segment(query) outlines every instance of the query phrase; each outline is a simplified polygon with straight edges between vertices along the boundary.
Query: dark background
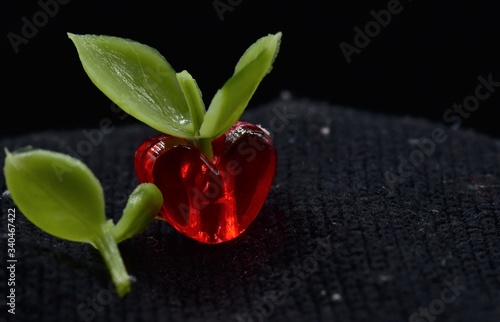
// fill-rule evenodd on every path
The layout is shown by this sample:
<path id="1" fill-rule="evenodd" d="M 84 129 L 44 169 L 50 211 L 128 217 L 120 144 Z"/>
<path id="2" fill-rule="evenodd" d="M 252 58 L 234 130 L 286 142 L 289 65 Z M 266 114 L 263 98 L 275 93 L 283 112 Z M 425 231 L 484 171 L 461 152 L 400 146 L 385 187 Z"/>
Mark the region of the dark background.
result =
<path id="1" fill-rule="evenodd" d="M 374 19 L 370 12 L 386 9 L 390 1 L 371 1 L 364 3 L 349 1 L 278 1 L 220 0 L 232 8 L 219 15 L 212 1 L 100 1 L 59 0 L 54 8 L 55 0 L 27 1 L 2 0 L 1 17 L 2 28 L 1 85 L 2 89 L 0 135 L 5 136 L 48 129 L 97 127 L 102 117 L 117 117 L 110 107 L 110 102 L 91 82 L 83 70 L 72 42 L 66 37 L 66 32 L 104 34 L 130 38 L 157 48 L 177 71 L 188 70 L 198 82 L 207 105 L 216 91 L 230 76 L 236 62 L 247 47 L 261 36 L 279 31 L 283 32 L 281 51 L 271 73 L 264 79 L 250 103 L 248 109 L 277 98 L 285 89 L 298 99 L 304 97 L 376 112 L 421 117 L 451 125 L 442 119 L 445 111 L 474 93 L 480 75 L 500 81 L 500 30 L 499 7 L 495 1 L 443 1 L 401 0 L 401 13 L 391 15 L 391 21 L 372 37 L 369 44 L 358 54 L 353 54 L 351 64 L 347 62 L 340 48 L 342 41 L 354 46 L 355 26 L 361 28 Z M 498 125 L 500 95 L 499 90 L 479 104 L 479 108 L 467 118 L 461 118 L 463 128 L 472 128 L 492 136 L 499 136 Z M 33 22 L 34 16 L 42 18 L 36 34 L 20 45 L 16 54 L 7 35 L 12 32 L 24 38 L 22 30 L 27 21 Z M 43 22 L 42 3 L 51 3 L 52 16 Z M 130 117 L 119 122 L 138 122 Z"/>

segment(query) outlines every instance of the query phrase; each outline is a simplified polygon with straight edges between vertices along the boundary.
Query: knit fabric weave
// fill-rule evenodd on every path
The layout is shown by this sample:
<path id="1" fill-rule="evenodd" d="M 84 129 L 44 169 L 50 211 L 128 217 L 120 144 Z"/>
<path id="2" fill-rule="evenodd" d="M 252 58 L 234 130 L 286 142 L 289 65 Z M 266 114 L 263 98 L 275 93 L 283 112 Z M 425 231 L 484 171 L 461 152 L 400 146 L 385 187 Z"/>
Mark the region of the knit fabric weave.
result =
<path id="1" fill-rule="evenodd" d="M 214 322 L 235 321 L 384 321 L 500 321 L 500 141 L 470 130 L 449 128 L 445 125 L 415 118 L 382 115 L 305 99 L 280 99 L 244 112 L 242 120 L 259 124 L 270 131 L 278 151 L 277 173 L 267 200 L 257 218 L 241 236 L 229 242 L 217 245 L 204 245 L 183 236 L 164 221 L 156 221 L 144 232 L 118 245 L 128 271 L 134 278 L 131 292 L 122 300 L 115 295 L 108 271 L 99 253 L 89 245 L 62 240 L 45 233 L 26 220 L 6 192 L 1 196 L 0 245 L 0 321 L 194 321 Z M 133 153 L 142 141 L 157 132 L 141 122 L 123 125 L 117 117 L 109 131 L 93 143 L 89 140 L 92 129 L 77 129 L 69 131 L 47 131 L 0 139 L 0 146 L 13 150 L 29 145 L 77 156 L 90 167 L 104 188 L 107 217 L 118 220 L 128 197 L 138 183 L 133 168 Z M 16 209 L 15 316 L 7 312 L 6 299 L 9 294 L 7 262 L 7 215 L 9 207 Z M 8 189 L 1 174 L 2 192 Z"/>

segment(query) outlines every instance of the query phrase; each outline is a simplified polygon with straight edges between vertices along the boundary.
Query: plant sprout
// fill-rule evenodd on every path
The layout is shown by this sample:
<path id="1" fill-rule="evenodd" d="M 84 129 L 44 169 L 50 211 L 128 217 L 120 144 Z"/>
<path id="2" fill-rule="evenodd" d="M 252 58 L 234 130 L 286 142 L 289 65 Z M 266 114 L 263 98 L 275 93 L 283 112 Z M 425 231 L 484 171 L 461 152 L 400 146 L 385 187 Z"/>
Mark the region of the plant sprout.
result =
<path id="1" fill-rule="evenodd" d="M 135 151 L 134 166 L 139 182 L 153 182 L 165 196 L 160 212 L 162 217 L 181 233 L 202 243 L 221 243 L 235 238 L 244 232 L 257 215 L 268 195 L 276 171 L 276 150 L 269 133 L 259 125 L 238 121 L 261 81 L 271 70 L 280 48 L 282 33 L 278 32 L 260 38 L 247 48 L 235 66 L 233 74 L 216 93 L 206 110 L 202 94 L 194 78 L 185 70 L 177 73 L 160 53 L 154 48 L 130 39 L 104 35 L 79 35 L 68 33 L 77 50 L 82 66 L 92 82 L 112 101 L 123 110 L 140 121 L 159 131 L 160 135 L 147 138 Z M 249 149 L 253 156 L 248 158 Z"/>
<path id="2" fill-rule="evenodd" d="M 103 188 L 98 180 L 87 166 L 76 158 L 57 152 L 28 147 L 12 153 L 5 149 L 6 155 L 4 169 L 7 187 L 13 200 L 27 219 L 46 233 L 65 240 L 90 244 L 99 251 L 110 273 L 118 295 L 123 298 L 131 290 L 131 281 L 120 254 L 117 244 L 143 231 L 156 216 L 163 202 L 162 194 L 154 184 L 144 183 L 137 186 L 130 196 L 122 216 L 116 226 L 111 219 L 106 220 Z"/>
<path id="3" fill-rule="evenodd" d="M 119 107 L 132 116 L 162 133 L 192 141 L 208 159 L 213 160 L 211 141 L 222 135 L 238 121 L 263 78 L 271 71 L 273 63 L 279 51 L 282 33 L 278 32 L 260 38 L 247 49 L 237 63 L 233 74 L 217 92 L 206 110 L 202 97 L 202 93 L 195 80 L 186 70 L 176 73 L 169 63 L 156 49 L 133 40 L 118 37 L 102 35 L 80 35 L 68 33 L 69 37 L 75 45 L 84 69 L 94 84 Z"/>

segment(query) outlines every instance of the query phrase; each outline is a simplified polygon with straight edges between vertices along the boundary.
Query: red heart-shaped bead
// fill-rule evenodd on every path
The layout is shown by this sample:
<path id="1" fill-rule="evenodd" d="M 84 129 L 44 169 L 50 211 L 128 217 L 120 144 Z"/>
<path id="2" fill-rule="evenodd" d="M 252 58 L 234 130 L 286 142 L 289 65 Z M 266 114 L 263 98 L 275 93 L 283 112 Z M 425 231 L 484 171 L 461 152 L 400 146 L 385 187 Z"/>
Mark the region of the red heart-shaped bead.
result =
<path id="1" fill-rule="evenodd" d="M 213 162 L 209 161 L 196 146 L 187 140 L 163 134 L 150 137 L 139 146 L 135 153 L 134 166 L 139 181 L 154 183 L 163 194 L 164 202 L 160 212 L 163 218 L 181 233 L 200 242 L 212 244 L 228 241 L 240 235 L 255 219 L 266 199 L 275 175 L 277 158 L 276 150 L 269 133 L 260 127 L 250 123 L 239 121 L 224 134 L 212 141 L 213 155 Z"/>

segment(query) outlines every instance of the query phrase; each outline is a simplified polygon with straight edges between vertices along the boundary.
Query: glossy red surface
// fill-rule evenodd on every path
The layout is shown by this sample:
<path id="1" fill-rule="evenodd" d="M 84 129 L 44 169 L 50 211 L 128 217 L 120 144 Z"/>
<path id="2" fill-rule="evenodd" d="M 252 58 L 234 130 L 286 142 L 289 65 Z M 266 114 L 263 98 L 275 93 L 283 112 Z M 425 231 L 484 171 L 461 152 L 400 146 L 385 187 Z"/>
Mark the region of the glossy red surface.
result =
<path id="1" fill-rule="evenodd" d="M 162 192 L 165 201 L 160 211 L 164 219 L 181 233 L 200 242 L 212 244 L 228 241 L 238 237 L 253 222 L 265 202 L 275 175 L 277 158 L 275 146 L 267 132 L 256 125 L 244 122 L 237 122 L 226 134 L 212 141 L 214 160 L 210 162 L 190 141 L 162 134 L 150 137 L 141 144 L 136 151 L 134 165 L 139 182 L 153 182 Z"/>

